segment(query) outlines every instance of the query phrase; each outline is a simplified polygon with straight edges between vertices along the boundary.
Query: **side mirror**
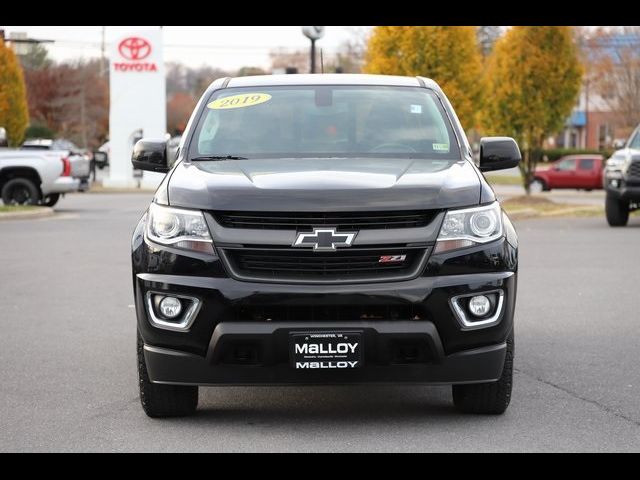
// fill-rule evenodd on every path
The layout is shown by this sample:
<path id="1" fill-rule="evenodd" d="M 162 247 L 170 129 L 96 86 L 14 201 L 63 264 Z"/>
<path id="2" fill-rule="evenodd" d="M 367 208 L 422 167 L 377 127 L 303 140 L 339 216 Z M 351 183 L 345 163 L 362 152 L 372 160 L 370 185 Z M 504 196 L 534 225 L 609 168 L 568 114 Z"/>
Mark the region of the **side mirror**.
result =
<path id="1" fill-rule="evenodd" d="M 480 140 L 480 162 L 479 169 L 484 172 L 512 168 L 518 166 L 521 159 L 521 154 L 518 146 L 514 139 L 507 137 L 485 137 Z"/>
<path id="2" fill-rule="evenodd" d="M 167 145 L 165 140 L 155 139 L 145 139 L 143 138 L 135 144 L 132 155 L 132 160 L 133 168 L 136 169 L 162 173 L 166 173 L 170 170 L 167 159 Z"/>

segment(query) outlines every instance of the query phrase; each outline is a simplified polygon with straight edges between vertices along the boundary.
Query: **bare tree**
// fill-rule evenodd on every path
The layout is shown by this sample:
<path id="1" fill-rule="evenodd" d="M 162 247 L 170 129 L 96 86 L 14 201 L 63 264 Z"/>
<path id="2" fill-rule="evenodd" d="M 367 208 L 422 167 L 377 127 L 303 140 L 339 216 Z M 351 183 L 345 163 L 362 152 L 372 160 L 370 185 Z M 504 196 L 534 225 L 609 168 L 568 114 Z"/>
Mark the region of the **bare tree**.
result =
<path id="1" fill-rule="evenodd" d="M 309 71 L 310 59 L 308 50 L 288 50 L 284 48 L 279 48 L 271 51 L 269 54 L 271 61 L 271 69 L 273 70 L 291 68 L 297 69 L 298 73 L 306 73 Z"/>
<path id="2" fill-rule="evenodd" d="M 364 62 L 367 49 L 367 45 L 370 33 L 370 30 L 364 27 L 350 27 L 350 37 L 340 46 L 336 55 L 336 66 L 345 73 L 361 73 Z"/>
<path id="3" fill-rule="evenodd" d="M 230 76 L 230 73 L 221 69 L 207 66 L 195 67 L 189 67 L 183 64 L 175 62 L 171 62 L 166 65 L 167 91 L 167 98 L 170 99 L 176 94 L 185 92 L 191 94 L 194 98 L 198 98 L 215 79 L 222 77 Z"/>
<path id="4" fill-rule="evenodd" d="M 101 76 L 100 60 L 85 61 L 81 60 L 61 64 L 38 70 L 25 70 L 25 78 L 27 83 L 29 108 L 32 120 L 48 127 L 58 136 L 68 138 L 85 148 L 95 147 L 101 143 L 107 135 L 108 128 L 109 98 L 108 79 Z"/>
<path id="5" fill-rule="evenodd" d="M 594 34 L 582 41 L 585 58 L 589 73 L 589 80 L 593 89 L 601 98 L 611 111 L 618 113 L 625 127 L 630 128 L 635 127 L 640 121 L 640 27 L 635 26 L 631 27 L 599 28 Z"/>

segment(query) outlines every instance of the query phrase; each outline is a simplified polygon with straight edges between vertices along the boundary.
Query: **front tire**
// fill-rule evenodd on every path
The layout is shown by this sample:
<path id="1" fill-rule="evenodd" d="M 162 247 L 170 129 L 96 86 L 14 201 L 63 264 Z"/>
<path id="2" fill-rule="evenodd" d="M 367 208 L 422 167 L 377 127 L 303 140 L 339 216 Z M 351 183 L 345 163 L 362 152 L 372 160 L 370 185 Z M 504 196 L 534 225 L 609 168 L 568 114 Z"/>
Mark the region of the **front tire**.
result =
<path id="1" fill-rule="evenodd" d="M 544 191 L 549 191 L 549 189 L 543 179 L 537 178 L 536 178 L 531 182 L 530 187 L 530 189 L 531 193 L 536 194 L 542 193 Z"/>
<path id="2" fill-rule="evenodd" d="M 607 222 L 612 227 L 626 226 L 629 218 L 629 203 L 618 199 L 610 195 L 607 194 L 605 206 Z"/>
<path id="3" fill-rule="evenodd" d="M 4 205 L 37 205 L 40 201 L 40 193 L 38 188 L 34 182 L 27 178 L 15 178 L 10 180 L 3 186 L 1 194 Z"/>
<path id="4" fill-rule="evenodd" d="M 496 382 L 492 382 L 476 384 L 456 385 L 452 386 L 453 399 L 455 407 L 460 411 L 465 413 L 482 414 L 503 414 L 509 405 L 512 391 L 513 375 L 514 337 L 512 333 L 507 340 L 507 350 L 502 375 Z"/>
<path id="5" fill-rule="evenodd" d="M 149 417 L 154 418 L 175 417 L 192 415 L 196 410 L 198 402 L 198 386 L 186 386 L 155 384 L 150 381 L 147 370 L 144 355 L 143 343 L 140 335 L 138 331 L 137 340 L 137 351 L 139 384 L 140 398 L 143 409 Z"/>

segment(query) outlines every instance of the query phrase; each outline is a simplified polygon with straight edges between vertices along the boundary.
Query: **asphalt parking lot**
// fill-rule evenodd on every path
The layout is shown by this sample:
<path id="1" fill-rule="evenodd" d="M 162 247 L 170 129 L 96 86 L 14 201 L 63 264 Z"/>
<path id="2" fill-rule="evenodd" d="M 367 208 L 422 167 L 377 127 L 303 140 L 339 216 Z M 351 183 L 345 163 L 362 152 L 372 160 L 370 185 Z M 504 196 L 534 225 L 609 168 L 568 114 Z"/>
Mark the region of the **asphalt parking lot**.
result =
<path id="1" fill-rule="evenodd" d="M 640 323 L 640 217 L 633 217 L 626 229 L 610 229 L 603 218 L 560 218 L 517 222 L 520 241 L 519 295 L 516 316 L 516 373 L 511 407 L 503 417 L 459 415 L 451 404 L 449 387 L 249 387 L 201 389 L 199 413 L 188 419 L 153 420 L 146 417 L 139 404 L 135 360 L 135 322 L 132 300 L 129 251 L 130 234 L 152 194 L 83 194 L 61 199 L 55 216 L 40 219 L 0 221 L 0 451 L 498 451 L 640 451 Z"/>

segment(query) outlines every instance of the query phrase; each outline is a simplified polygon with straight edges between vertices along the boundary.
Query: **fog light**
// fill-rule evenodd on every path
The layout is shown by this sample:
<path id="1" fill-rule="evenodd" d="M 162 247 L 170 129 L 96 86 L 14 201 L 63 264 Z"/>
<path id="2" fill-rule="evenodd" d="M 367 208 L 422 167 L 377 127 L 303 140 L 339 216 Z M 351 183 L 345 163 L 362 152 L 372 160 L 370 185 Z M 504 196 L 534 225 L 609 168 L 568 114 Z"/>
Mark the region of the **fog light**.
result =
<path id="1" fill-rule="evenodd" d="M 475 296 L 470 299 L 468 307 L 470 311 L 474 316 L 478 317 L 482 317 L 488 314 L 490 310 L 491 306 L 490 300 L 484 295 Z"/>
<path id="2" fill-rule="evenodd" d="M 618 188 L 619 186 L 619 180 L 615 179 L 613 180 L 611 180 L 611 186 L 614 188 Z"/>
<path id="3" fill-rule="evenodd" d="M 179 316 L 182 310 L 182 306 L 181 302 L 178 298 L 172 297 L 166 297 L 161 300 L 159 305 L 160 311 L 164 317 L 169 319 L 173 319 Z"/>

